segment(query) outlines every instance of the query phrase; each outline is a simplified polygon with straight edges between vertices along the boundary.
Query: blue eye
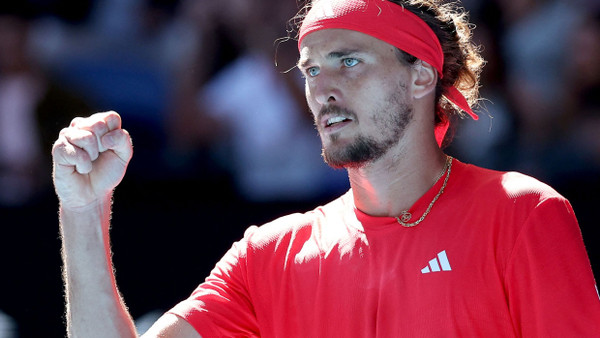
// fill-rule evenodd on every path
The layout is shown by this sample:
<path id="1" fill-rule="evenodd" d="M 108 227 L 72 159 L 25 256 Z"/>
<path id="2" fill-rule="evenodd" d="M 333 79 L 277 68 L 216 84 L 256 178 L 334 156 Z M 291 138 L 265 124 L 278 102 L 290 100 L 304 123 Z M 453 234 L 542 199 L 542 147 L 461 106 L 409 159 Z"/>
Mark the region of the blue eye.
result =
<path id="1" fill-rule="evenodd" d="M 343 59 L 343 65 L 348 68 L 356 66 L 359 62 L 357 59 L 353 58 L 347 58 Z"/>
<path id="2" fill-rule="evenodd" d="M 314 77 L 316 76 L 320 73 L 320 69 L 317 67 L 309 67 L 306 72 L 310 77 Z"/>

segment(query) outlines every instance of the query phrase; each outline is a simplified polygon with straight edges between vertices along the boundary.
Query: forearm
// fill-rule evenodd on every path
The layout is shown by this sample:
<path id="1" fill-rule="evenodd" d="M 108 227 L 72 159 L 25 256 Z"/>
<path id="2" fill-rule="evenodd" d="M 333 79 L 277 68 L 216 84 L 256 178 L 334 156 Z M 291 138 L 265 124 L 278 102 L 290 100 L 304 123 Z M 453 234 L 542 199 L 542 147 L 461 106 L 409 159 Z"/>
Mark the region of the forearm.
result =
<path id="1" fill-rule="evenodd" d="M 66 312 L 68 333 L 70 337 L 136 337 L 135 327 L 116 286 L 111 257 L 109 236 L 110 216 L 110 196 L 103 201 L 88 207 L 72 210 L 61 206 L 60 211 L 61 232 L 63 244 L 62 252 L 67 305 Z"/>

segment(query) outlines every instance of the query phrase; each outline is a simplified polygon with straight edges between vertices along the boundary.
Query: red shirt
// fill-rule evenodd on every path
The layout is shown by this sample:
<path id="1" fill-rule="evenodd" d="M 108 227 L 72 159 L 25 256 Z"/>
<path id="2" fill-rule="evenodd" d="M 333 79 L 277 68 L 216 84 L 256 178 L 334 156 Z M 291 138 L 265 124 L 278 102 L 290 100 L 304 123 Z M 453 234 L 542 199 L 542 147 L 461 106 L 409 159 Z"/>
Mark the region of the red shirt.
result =
<path id="1" fill-rule="evenodd" d="M 188 321 L 203 337 L 242 336 L 285 337 L 513 337 L 600 337 L 600 302 L 589 261 L 572 208 L 566 200 L 548 186 L 522 174 L 491 171 L 455 161 L 445 190 L 422 223 L 412 228 L 403 228 L 391 217 L 371 217 L 354 208 L 351 191 L 334 201 L 307 213 L 290 215 L 259 227 L 250 227 L 242 240 L 234 244 L 205 281 L 186 299 L 170 311 Z M 410 210 L 418 219 L 441 188 L 443 177 Z"/>

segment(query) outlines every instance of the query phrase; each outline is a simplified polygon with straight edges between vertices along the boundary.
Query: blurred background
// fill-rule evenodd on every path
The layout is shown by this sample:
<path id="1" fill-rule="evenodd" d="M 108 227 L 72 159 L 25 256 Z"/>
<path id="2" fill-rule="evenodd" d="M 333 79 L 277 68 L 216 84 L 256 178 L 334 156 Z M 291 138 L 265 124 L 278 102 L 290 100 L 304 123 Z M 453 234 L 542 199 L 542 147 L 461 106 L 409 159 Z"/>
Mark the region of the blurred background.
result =
<path id="1" fill-rule="evenodd" d="M 73 117 L 105 110 L 118 110 L 134 140 L 135 152 L 127 174 L 115 194 L 112 237 L 117 278 L 124 297 L 141 329 L 192 291 L 249 225 L 262 223 L 291 212 L 305 211 L 330 200 L 349 189 L 345 172 L 331 170 L 321 161 L 319 140 L 305 104 L 302 79 L 295 68 L 297 53 L 295 41 L 276 40 L 287 36 L 288 20 L 299 11 L 295 0 L 24 0 L 2 2 L 0 15 L 0 337 L 61 337 L 65 335 L 57 204 L 51 183 L 50 149 L 59 132 Z M 488 62 L 482 76 L 482 103 L 479 121 L 461 120 L 448 152 L 465 162 L 500 170 L 517 170 L 539 178 L 570 199 L 577 214 L 597 280 L 600 276 L 600 232 L 594 213 L 600 201 L 600 4 L 597 0 L 463 0 L 476 27 L 474 37 Z"/>

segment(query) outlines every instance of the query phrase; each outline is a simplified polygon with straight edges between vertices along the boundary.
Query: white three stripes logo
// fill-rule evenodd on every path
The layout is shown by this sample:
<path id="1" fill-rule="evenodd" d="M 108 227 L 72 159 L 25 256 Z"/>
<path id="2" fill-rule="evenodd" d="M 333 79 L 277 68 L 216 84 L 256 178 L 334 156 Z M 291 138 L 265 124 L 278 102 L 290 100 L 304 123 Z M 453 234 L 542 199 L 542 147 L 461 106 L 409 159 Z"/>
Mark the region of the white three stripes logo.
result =
<path id="1" fill-rule="evenodd" d="M 437 257 L 429 261 L 429 264 L 426 266 L 421 270 L 422 274 L 426 274 L 431 272 L 450 271 L 452 270 L 446 254 L 445 250 L 437 254 Z"/>

